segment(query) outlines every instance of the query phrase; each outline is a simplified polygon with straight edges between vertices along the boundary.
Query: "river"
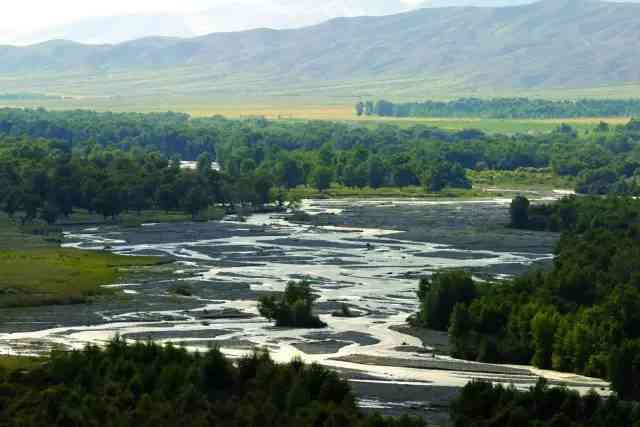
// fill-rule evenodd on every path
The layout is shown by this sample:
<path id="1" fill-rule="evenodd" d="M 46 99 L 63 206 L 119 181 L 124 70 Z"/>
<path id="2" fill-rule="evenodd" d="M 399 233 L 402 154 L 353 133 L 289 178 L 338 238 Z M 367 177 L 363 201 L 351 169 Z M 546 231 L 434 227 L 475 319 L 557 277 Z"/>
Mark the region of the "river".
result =
<path id="1" fill-rule="evenodd" d="M 288 215 L 253 215 L 245 222 L 232 221 L 180 224 L 148 224 L 136 229 L 105 227 L 66 230 L 64 246 L 90 250 L 108 249 L 124 255 L 165 255 L 177 261 L 152 272 L 134 272 L 131 283 L 114 284 L 120 299 L 82 306 L 23 309 L 5 313 L 0 332 L 0 352 L 17 354 L 38 354 L 56 346 L 77 350 L 89 343 L 103 344 L 117 335 L 127 339 L 151 339 L 161 342 L 172 342 L 195 351 L 217 346 L 231 357 L 241 357 L 257 347 L 268 348 L 274 360 L 286 362 L 295 357 L 334 368 L 350 379 L 363 407 L 381 409 L 388 413 L 411 411 L 435 421 L 445 416 L 447 403 L 459 388 L 472 379 L 481 378 L 522 388 L 532 386 L 540 376 L 583 392 L 594 388 L 606 394 L 609 385 L 601 380 L 519 366 L 502 366 L 460 361 L 432 351 L 429 343 L 397 331 L 417 309 L 417 278 L 445 268 L 462 268 L 473 273 L 477 280 L 503 280 L 528 270 L 549 268 L 557 235 L 507 229 L 509 199 L 495 198 L 484 200 L 450 201 L 398 200 L 320 200 L 303 202 L 301 209 L 311 215 L 311 222 L 292 223 Z M 275 328 L 257 314 L 257 297 L 283 289 L 290 279 L 311 278 L 319 315 L 329 326 L 325 331 Z M 335 317 L 331 314 L 345 304 L 359 317 Z M 446 341 L 446 336 L 433 334 L 435 341 Z M 175 295 L 176 288 L 188 296 Z"/>

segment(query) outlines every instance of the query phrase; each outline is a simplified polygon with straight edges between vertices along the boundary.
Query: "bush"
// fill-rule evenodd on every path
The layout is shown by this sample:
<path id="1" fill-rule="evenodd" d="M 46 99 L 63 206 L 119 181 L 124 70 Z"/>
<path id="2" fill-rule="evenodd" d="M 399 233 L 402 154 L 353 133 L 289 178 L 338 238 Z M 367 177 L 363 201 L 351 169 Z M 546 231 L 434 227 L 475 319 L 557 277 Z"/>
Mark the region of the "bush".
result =
<path id="1" fill-rule="evenodd" d="M 294 281 L 289 282 L 283 295 L 279 297 L 273 296 L 269 296 L 260 298 L 258 307 L 260 314 L 270 320 L 275 320 L 276 326 L 283 327 L 316 328 L 323 328 L 328 326 L 316 316 L 313 315 L 312 308 L 314 298 L 311 292 L 310 284 L 306 279 L 298 282 Z"/>

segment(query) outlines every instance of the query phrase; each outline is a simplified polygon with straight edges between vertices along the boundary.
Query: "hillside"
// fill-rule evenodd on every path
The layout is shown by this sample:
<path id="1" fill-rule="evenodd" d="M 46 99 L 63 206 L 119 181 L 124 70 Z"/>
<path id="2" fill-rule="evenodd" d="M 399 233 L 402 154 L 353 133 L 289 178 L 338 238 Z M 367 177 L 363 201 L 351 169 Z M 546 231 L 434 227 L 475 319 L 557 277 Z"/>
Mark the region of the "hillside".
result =
<path id="1" fill-rule="evenodd" d="M 537 3 L 513 7 L 493 8 L 463 7 L 455 8 L 427 8 L 390 16 L 335 19 L 315 26 L 289 30 L 260 29 L 233 33 L 217 33 L 195 38 L 147 38 L 114 45 L 86 45 L 63 41 L 53 41 L 27 47 L 0 46 L 0 91 L 34 91 L 80 96 L 139 96 L 164 95 L 197 96 L 227 94 L 252 96 L 257 90 L 262 95 L 312 95 L 320 89 L 324 95 L 364 96 L 374 94 L 390 94 L 396 97 L 416 97 L 416 90 L 464 93 L 497 90 L 505 91 L 588 88 L 640 83 L 640 57 L 629 52 L 640 38 L 640 4 L 602 2 L 586 0 L 544 0 Z"/>

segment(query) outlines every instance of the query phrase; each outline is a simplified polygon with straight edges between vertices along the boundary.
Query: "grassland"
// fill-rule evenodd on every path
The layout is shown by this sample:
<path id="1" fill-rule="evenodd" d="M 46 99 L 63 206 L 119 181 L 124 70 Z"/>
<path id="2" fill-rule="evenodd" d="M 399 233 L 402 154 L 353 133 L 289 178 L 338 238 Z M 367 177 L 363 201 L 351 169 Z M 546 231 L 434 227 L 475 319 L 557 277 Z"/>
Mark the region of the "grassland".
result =
<path id="1" fill-rule="evenodd" d="M 561 177 L 555 174 L 550 169 L 532 169 L 529 168 L 512 171 L 495 171 L 491 170 L 483 171 L 468 171 L 468 177 L 472 182 L 474 188 L 486 191 L 492 189 L 509 189 L 520 190 L 545 191 L 557 189 L 562 189 L 567 190 L 575 188 L 575 182 L 573 178 L 569 177 Z"/>
<path id="2" fill-rule="evenodd" d="M 345 187 L 338 185 L 331 186 L 331 188 L 321 192 L 311 187 L 299 187 L 289 190 L 289 198 L 295 200 L 321 198 L 467 198 L 480 197 L 487 194 L 477 190 L 453 189 L 446 189 L 438 193 L 433 193 L 427 192 L 423 187 L 406 187 L 402 188 L 392 187 L 373 188 L 367 187 L 363 188 Z"/>
<path id="3" fill-rule="evenodd" d="M 114 283 L 128 268 L 152 265 L 159 263 L 158 258 L 128 257 L 105 253 L 56 248 L 41 248 L 39 249 L 17 249 L 0 251 L 0 270 L 3 274 L 0 278 L 0 307 L 12 307 L 86 303 L 93 297 L 109 294 L 111 291 L 100 286 Z"/>
<path id="4" fill-rule="evenodd" d="M 137 227 L 143 224 L 152 223 L 174 223 L 194 221 L 202 221 L 219 220 L 223 218 L 225 214 L 224 209 L 213 207 L 203 211 L 194 217 L 190 214 L 174 211 L 169 212 L 153 210 L 143 211 L 141 213 L 129 212 L 123 213 L 114 219 L 110 218 L 105 218 L 99 215 L 80 210 L 76 210 L 71 218 L 59 222 L 60 225 L 67 226 L 82 224 L 87 225 L 97 225 L 110 224 L 121 225 L 125 227 Z"/>
<path id="5" fill-rule="evenodd" d="M 19 370 L 30 369 L 35 367 L 45 362 L 46 359 L 34 357 L 14 356 L 0 356 L 0 370 L 4 370 L 10 372 Z"/>
<path id="6" fill-rule="evenodd" d="M 32 234 L 10 222 L 6 217 L 1 217 L 0 223 L 0 307 L 39 306 L 43 305 L 85 303 L 98 296 L 112 292 L 101 286 L 114 283 L 130 269 L 159 264 L 163 259 L 152 257 L 124 257 L 105 252 L 82 251 L 73 249 L 64 249 L 59 247 L 60 236 L 55 229 L 49 234 Z"/>
<path id="7" fill-rule="evenodd" d="M 598 98 L 626 98 L 640 95 L 640 85 L 583 89 L 562 89 L 531 92 L 519 91 L 481 91 L 477 92 L 443 91 L 421 91 L 417 88 L 406 94 L 378 90 L 375 86 L 365 87 L 336 84 L 336 87 L 322 87 L 315 90 L 300 88 L 301 93 L 276 93 L 259 96 L 264 91 L 256 87 L 253 91 L 247 88 L 238 92 L 245 95 L 238 95 L 232 91 L 216 93 L 209 97 L 195 96 L 175 96 L 141 95 L 128 97 L 122 96 L 86 95 L 93 91 L 89 88 L 81 90 L 82 95 L 63 92 L 45 92 L 69 97 L 57 100 L 5 101 L 0 106 L 23 107 L 41 107 L 58 110 L 81 109 L 122 112 L 156 112 L 175 111 L 188 113 L 196 117 L 205 117 L 219 115 L 231 118 L 264 117 L 275 120 L 322 120 L 361 123 L 370 126 L 393 124 L 404 127 L 420 124 L 455 130 L 474 128 L 493 133 L 549 132 L 562 123 L 567 123 L 582 131 L 589 130 L 601 121 L 613 124 L 625 124 L 630 118 L 613 117 L 597 117 L 573 119 L 516 119 L 440 118 L 399 118 L 359 117 L 355 115 L 354 106 L 358 100 L 385 98 L 397 102 L 423 99 L 448 100 L 466 96 L 488 97 L 519 96 L 553 99 Z M 413 87 L 411 81 L 401 81 L 404 89 Z"/>

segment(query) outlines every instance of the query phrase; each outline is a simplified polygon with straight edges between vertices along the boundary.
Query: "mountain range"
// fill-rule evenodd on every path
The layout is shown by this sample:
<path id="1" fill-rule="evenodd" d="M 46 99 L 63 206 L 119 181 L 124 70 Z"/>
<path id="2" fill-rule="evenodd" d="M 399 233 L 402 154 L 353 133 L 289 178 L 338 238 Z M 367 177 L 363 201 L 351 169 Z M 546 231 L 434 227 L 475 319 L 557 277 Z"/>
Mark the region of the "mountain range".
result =
<path id="1" fill-rule="evenodd" d="M 399 97 L 416 96 L 416 91 L 454 90 L 458 93 L 482 90 L 522 90 L 556 88 L 569 89 L 640 83 L 640 56 L 634 53 L 640 37 L 640 4 L 603 2 L 592 0 L 543 0 L 535 3 L 508 7 L 458 7 L 424 8 L 394 15 L 336 18 L 317 25 L 285 30 L 260 29 L 238 32 L 214 33 L 193 38 L 151 37 L 115 44 L 89 45 L 57 40 L 25 47 L 0 46 L 0 91 L 41 91 L 79 96 L 119 96 L 167 94 L 184 96 L 229 93 L 292 95 L 330 92 L 352 96 L 391 94 Z"/>

